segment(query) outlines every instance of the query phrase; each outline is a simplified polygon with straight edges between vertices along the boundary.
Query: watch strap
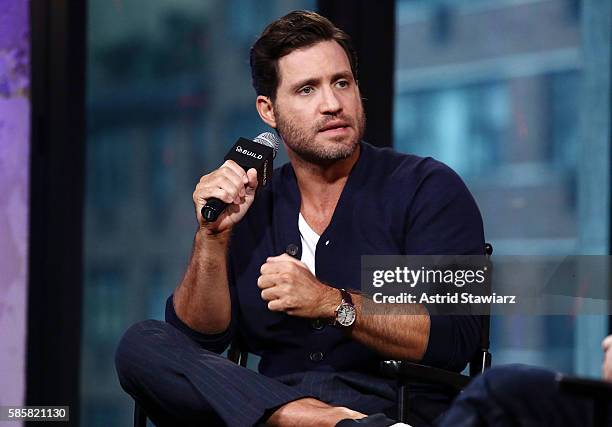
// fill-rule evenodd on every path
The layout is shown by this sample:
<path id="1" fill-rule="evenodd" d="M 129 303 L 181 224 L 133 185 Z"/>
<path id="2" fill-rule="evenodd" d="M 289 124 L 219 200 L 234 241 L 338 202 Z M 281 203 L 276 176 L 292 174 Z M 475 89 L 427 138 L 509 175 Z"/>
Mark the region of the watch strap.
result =
<path id="1" fill-rule="evenodd" d="M 341 324 L 338 321 L 338 312 L 343 305 L 347 305 L 353 308 L 354 311 L 354 305 L 351 294 L 345 289 L 338 289 L 341 295 L 341 301 L 337 308 L 336 309 L 336 314 L 333 319 L 330 325 L 337 326 Z"/>
<path id="2" fill-rule="evenodd" d="M 351 305 L 355 305 L 353 303 L 351 294 L 345 289 L 339 289 L 339 290 L 341 294 L 342 301 Z"/>

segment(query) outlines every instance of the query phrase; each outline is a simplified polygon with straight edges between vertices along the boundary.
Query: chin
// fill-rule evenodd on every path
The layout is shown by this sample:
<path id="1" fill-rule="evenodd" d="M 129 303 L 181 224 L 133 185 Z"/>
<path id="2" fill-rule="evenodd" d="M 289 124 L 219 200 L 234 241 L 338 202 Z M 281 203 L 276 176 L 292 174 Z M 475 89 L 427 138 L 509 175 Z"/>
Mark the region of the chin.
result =
<path id="1" fill-rule="evenodd" d="M 340 160 L 345 159 L 349 157 L 354 153 L 357 146 L 357 141 L 335 141 L 334 147 L 327 147 L 331 149 L 325 151 L 325 157 L 329 160 Z"/>
<path id="2" fill-rule="evenodd" d="M 354 134 L 344 135 L 330 136 L 328 137 L 321 135 L 323 137 L 319 139 L 319 144 L 322 146 L 326 146 L 333 145 L 337 146 L 339 145 L 347 147 L 353 147 L 357 145 L 358 141 Z"/>

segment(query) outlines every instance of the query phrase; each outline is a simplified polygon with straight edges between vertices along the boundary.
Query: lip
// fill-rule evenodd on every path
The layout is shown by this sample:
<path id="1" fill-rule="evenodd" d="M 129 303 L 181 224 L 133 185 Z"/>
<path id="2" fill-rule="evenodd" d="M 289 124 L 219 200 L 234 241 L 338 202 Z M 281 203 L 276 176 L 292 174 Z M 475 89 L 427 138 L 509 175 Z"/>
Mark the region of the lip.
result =
<path id="1" fill-rule="evenodd" d="M 348 135 L 349 129 L 349 127 L 334 127 L 329 129 L 320 131 L 319 133 L 324 136 L 327 137 L 334 137 L 344 135 Z"/>
<path id="2" fill-rule="evenodd" d="M 348 128 L 348 123 L 344 122 L 333 122 L 329 123 L 319 130 L 319 132 L 334 131 L 338 130 L 339 131 Z"/>

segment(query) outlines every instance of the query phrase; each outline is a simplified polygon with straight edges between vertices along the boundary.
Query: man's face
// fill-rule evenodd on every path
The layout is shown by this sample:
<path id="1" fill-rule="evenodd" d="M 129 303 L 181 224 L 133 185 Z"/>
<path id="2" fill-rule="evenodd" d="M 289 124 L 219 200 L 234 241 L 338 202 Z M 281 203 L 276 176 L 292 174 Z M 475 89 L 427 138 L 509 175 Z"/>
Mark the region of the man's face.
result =
<path id="1" fill-rule="evenodd" d="M 316 163 L 347 158 L 353 153 L 363 135 L 365 124 L 365 117 L 358 87 L 352 74 L 349 60 L 341 46 L 336 41 L 324 41 L 302 49 L 296 50 L 278 60 L 279 84 L 274 105 L 274 114 L 278 131 L 289 148 L 305 160 Z"/>

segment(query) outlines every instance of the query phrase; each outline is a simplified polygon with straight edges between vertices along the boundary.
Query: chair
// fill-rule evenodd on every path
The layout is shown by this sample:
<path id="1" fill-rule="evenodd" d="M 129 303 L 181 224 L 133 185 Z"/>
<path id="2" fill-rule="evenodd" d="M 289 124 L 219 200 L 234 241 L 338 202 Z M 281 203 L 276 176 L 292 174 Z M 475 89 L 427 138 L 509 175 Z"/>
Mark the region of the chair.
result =
<path id="1" fill-rule="evenodd" d="M 562 394 L 574 397 L 588 399 L 593 402 L 593 426 L 595 427 L 608 425 L 609 406 L 612 402 L 612 384 L 608 382 L 604 381 L 575 377 L 562 374 L 558 374 L 556 380 L 559 391 Z"/>
<path id="2" fill-rule="evenodd" d="M 408 381 L 419 381 L 447 386 L 453 392 L 458 393 L 469 383 L 472 378 L 481 373 L 491 365 L 491 355 L 489 351 L 490 315 L 482 315 L 480 349 L 469 364 L 469 376 L 462 375 L 454 372 L 406 361 L 387 361 L 381 362 L 381 370 L 383 374 L 396 377 L 400 380 L 397 399 L 398 417 L 399 421 L 406 421 L 409 409 L 409 396 Z M 245 368 L 247 364 L 248 352 L 242 351 L 237 341 L 233 341 L 227 353 L 227 358 Z M 146 427 L 147 417 L 142 407 L 135 401 L 134 416 L 134 427 Z M 490 257 L 493 252 L 492 244 L 486 243 L 485 248 L 490 273 Z"/>
<path id="3" fill-rule="evenodd" d="M 147 417 L 142 407 L 141 408 L 135 400 L 134 402 L 134 427 L 146 427 L 147 423 Z"/>
<path id="4" fill-rule="evenodd" d="M 469 363 L 469 376 L 455 372 L 407 361 L 388 360 L 381 362 L 381 370 L 384 375 L 399 379 L 399 384 L 397 394 L 397 419 L 401 421 L 407 421 L 410 406 L 409 382 L 417 382 L 441 385 L 449 390 L 449 394 L 456 395 L 464 389 L 474 377 L 482 373 L 491 366 L 491 355 L 489 351 L 490 345 L 489 337 L 490 333 L 490 309 L 487 314 L 481 316 L 480 347 Z M 493 246 L 489 243 L 485 243 L 485 249 L 489 278 L 492 274 L 492 265 L 490 259 L 493 252 Z M 490 286 L 490 279 L 487 284 Z"/>

